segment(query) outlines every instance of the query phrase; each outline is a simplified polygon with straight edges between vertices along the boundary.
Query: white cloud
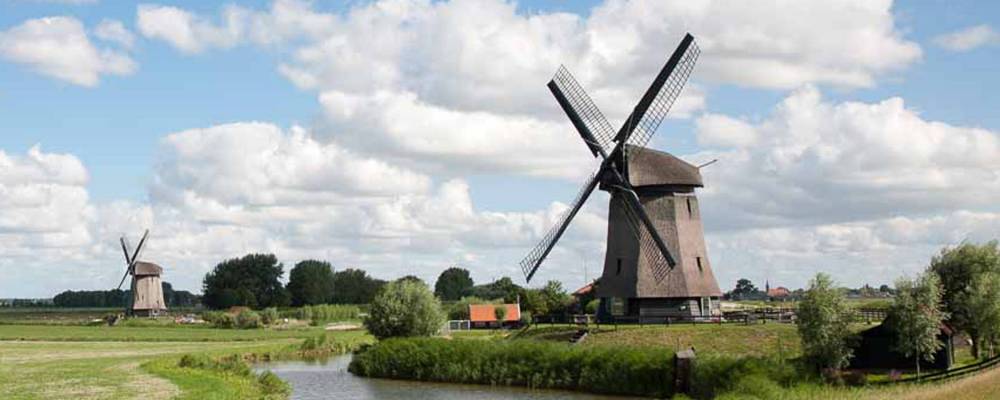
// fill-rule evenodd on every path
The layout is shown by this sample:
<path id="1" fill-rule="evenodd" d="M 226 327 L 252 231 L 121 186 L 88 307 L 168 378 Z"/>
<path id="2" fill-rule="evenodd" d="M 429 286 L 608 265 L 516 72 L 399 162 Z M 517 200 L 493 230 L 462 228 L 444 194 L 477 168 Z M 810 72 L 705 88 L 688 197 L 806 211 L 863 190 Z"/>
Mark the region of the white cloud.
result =
<path id="1" fill-rule="evenodd" d="M 699 143 L 709 148 L 689 157 L 699 161 L 719 157 L 720 162 L 703 170 L 706 187 L 699 192 L 713 258 L 721 280 L 731 282 L 745 273 L 762 282 L 768 274 L 792 285 L 804 285 L 808 277 L 819 270 L 830 272 L 848 284 L 887 282 L 900 275 L 920 270 L 941 247 L 964 240 L 985 241 L 1000 236 L 1000 209 L 994 200 L 1000 196 L 1000 133 L 926 120 L 906 106 L 900 97 L 873 103 L 850 102 L 834 103 L 823 100 L 817 88 L 807 87 L 793 92 L 759 122 L 706 113 L 697 122 Z"/>
<path id="2" fill-rule="evenodd" d="M 211 47 L 228 48 L 237 44 L 243 31 L 242 22 L 243 11 L 235 6 L 229 6 L 223 12 L 223 18 L 228 24 L 220 27 L 198 16 L 179 8 L 168 6 L 142 4 L 138 6 L 137 17 L 137 26 L 140 33 L 145 37 L 163 40 L 185 53 L 190 54 L 199 53 Z"/>
<path id="3" fill-rule="evenodd" d="M 706 1 L 691 3 L 610 0 L 593 9 L 589 18 L 567 13 L 518 13 L 516 4 L 499 0 L 413 1 L 378 1 L 356 5 L 341 14 L 317 12 L 306 2 L 279 0 L 267 10 L 253 10 L 237 6 L 225 7 L 217 21 L 172 7 L 140 5 L 137 24 L 145 36 L 164 40 L 187 54 L 248 43 L 289 50 L 277 69 L 299 88 L 318 91 L 328 121 L 318 132 L 372 155 L 397 159 L 410 167 L 435 172 L 451 170 L 578 178 L 587 159 L 572 129 L 544 86 L 561 63 L 574 73 L 614 125 L 622 121 L 683 34 L 693 31 L 704 51 L 694 78 L 769 88 L 787 88 L 810 82 L 849 87 L 872 85 L 878 75 L 906 67 L 920 57 L 920 48 L 897 32 L 888 1 L 863 1 L 840 4 L 757 3 L 750 5 Z M 690 84 L 670 114 L 674 117 L 687 117 L 705 107 L 705 92 L 696 84 Z"/>
<path id="4" fill-rule="evenodd" d="M 1000 44 L 1000 34 L 994 30 L 988 25 L 978 25 L 969 27 L 953 32 L 935 37 L 934 42 L 940 46 L 951 51 L 961 52 L 968 51 L 983 46 Z"/>
<path id="5" fill-rule="evenodd" d="M 110 19 L 103 19 L 97 26 L 94 31 L 94 35 L 100 39 L 118 44 L 125 48 L 130 48 L 133 46 L 135 39 L 134 34 L 126 28 L 121 21 Z"/>
<path id="6" fill-rule="evenodd" d="M 137 67 L 136 63 L 125 53 L 109 49 L 98 49 L 89 40 L 81 22 L 71 17 L 46 17 L 27 21 L 0 33 L 0 57 L 25 65 L 40 73 L 78 85 L 92 87 L 97 85 L 101 75 L 128 75 L 134 72 Z"/>

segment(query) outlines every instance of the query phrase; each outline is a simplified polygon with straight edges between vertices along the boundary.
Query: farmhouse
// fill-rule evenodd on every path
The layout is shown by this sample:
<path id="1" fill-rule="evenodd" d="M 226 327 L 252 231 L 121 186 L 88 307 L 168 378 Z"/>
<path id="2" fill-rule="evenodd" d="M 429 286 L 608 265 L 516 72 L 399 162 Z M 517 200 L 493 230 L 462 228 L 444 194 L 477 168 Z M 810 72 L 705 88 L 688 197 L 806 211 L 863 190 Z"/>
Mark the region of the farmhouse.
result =
<path id="1" fill-rule="evenodd" d="M 496 307 L 501 306 L 506 307 L 506 313 L 502 322 L 503 326 L 516 326 L 520 324 L 521 312 L 519 304 L 504 304 L 500 305 L 494 304 L 469 304 L 469 310 L 470 322 L 472 328 L 494 328 L 502 326 L 497 321 L 496 314 Z"/>

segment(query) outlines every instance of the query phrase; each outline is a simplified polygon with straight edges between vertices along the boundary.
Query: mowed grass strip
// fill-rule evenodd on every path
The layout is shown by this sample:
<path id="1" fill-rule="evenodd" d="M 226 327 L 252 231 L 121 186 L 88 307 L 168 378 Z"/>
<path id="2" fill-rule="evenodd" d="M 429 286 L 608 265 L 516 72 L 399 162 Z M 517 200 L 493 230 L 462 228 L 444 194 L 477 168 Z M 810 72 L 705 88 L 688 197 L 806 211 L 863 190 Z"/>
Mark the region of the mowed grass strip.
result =
<path id="1" fill-rule="evenodd" d="M 186 342 L 209 341 L 255 341 L 277 339 L 303 339 L 323 332 L 323 327 L 307 327 L 283 330 L 273 329 L 220 329 L 198 326 L 153 327 L 103 326 L 64 326 L 42 325 L 0 325 L 0 340 L 78 341 L 175 341 Z"/>

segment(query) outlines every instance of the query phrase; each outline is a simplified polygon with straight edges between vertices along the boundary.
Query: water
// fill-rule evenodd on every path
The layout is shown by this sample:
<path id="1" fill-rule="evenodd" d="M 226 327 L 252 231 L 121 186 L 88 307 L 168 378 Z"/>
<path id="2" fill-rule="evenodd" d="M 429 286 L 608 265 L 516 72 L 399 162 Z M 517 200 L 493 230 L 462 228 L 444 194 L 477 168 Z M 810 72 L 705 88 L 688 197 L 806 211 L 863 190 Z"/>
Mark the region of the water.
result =
<path id="1" fill-rule="evenodd" d="M 290 383 L 293 389 L 292 399 L 310 400 L 323 399 L 368 400 L 483 400 L 506 399 L 573 400 L 594 400 L 625 399 L 621 397 L 613 397 L 563 391 L 535 390 L 516 388 L 419 382 L 363 378 L 352 375 L 346 370 L 352 356 L 345 355 L 318 362 L 298 361 L 275 362 L 259 364 L 254 368 L 258 371 L 269 370 Z"/>

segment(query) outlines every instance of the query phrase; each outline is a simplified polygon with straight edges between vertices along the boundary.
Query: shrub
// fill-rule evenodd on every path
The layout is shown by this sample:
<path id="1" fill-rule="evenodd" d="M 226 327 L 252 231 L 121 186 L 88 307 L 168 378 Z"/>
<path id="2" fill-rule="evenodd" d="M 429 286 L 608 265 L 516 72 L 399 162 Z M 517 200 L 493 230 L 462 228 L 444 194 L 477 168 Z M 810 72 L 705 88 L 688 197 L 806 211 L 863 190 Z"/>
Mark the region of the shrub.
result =
<path id="1" fill-rule="evenodd" d="M 586 304 L 584 309 L 585 313 L 590 314 L 596 314 L 600 303 L 600 299 L 595 299 L 593 300 L 592 300 Z"/>
<path id="2" fill-rule="evenodd" d="M 236 324 L 239 328 L 244 329 L 253 329 L 261 327 L 261 319 L 260 315 L 256 312 L 251 310 L 245 310 L 236 315 Z"/>
<path id="3" fill-rule="evenodd" d="M 479 341 L 430 338 L 392 338 L 355 352 L 349 371 L 359 376 L 431 381 L 578 390 L 600 393 L 665 397 L 672 393 L 672 356 L 671 352 L 627 347 L 579 347 L 564 343 L 526 340 Z"/>
<path id="4" fill-rule="evenodd" d="M 236 322 L 234 316 L 228 313 L 219 311 L 210 311 L 202 313 L 202 319 L 217 328 L 231 328 L 235 326 Z"/>
<path id="5" fill-rule="evenodd" d="M 726 356 L 699 357 L 695 362 L 692 373 L 691 396 L 697 398 L 713 398 L 729 392 L 740 393 L 749 385 L 759 384 L 764 381 L 770 382 L 762 385 L 769 387 L 761 389 L 761 393 L 783 386 L 787 387 L 809 378 L 801 374 L 795 365 L 776 358 L 746 357 L 738 358 Z M 779 398 L 782 396 L 761 397 L 762 399 Z M 747 377 L 754 377 L 743 381 Z"/>
<path id="6" fill-rule="evenodd" d="M 261 388 L 261 390 L 266 398 L 287 398 L 291 393 L 291 388 L 289 384 L 270 371 L 265 371 L 258 376 L 257 381 Z"/>
<path id="7" fill-rule="evenodd" d="M 364 325 L 372 335 L 379 339 L 391 337 L 424 336 L 429 336 L 438 332 L 445 321 L 439 301 L 433 294 L 426 285 L 407 280 L 400 280 L 386 284 L 378 293 L 372 302 L 370 313 L 364 320 Z"/>
<path id="8" fill-rule="evenodd" d="M 269 307 L 261 311 L 260 314 L 262 324 L 267 325 L 271 325 L 276 323 L 279 319 L 279 315 L 277 309 L 273 307 Z"/>

